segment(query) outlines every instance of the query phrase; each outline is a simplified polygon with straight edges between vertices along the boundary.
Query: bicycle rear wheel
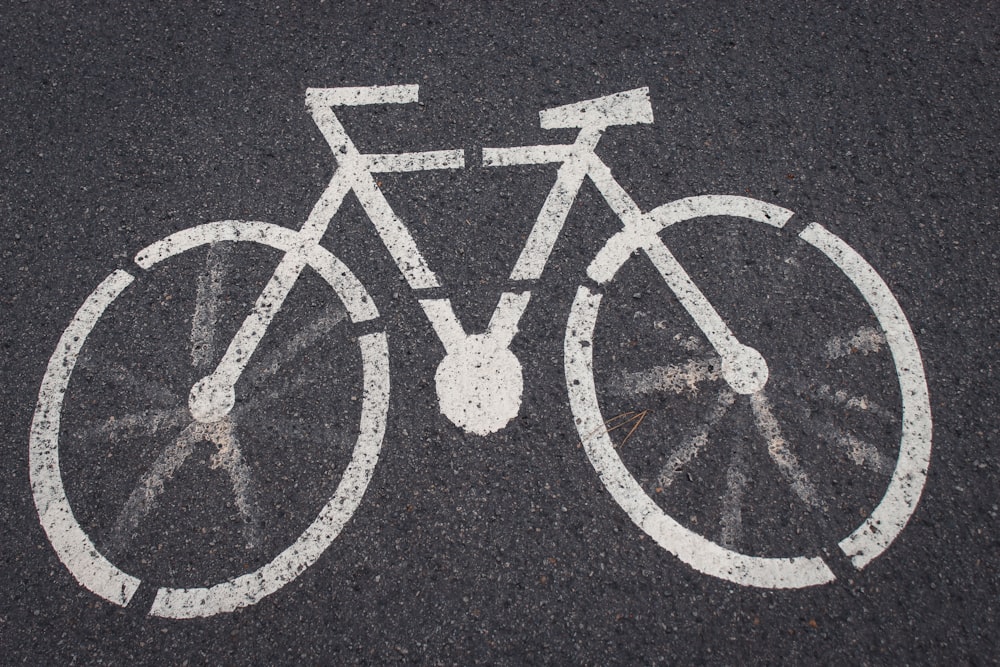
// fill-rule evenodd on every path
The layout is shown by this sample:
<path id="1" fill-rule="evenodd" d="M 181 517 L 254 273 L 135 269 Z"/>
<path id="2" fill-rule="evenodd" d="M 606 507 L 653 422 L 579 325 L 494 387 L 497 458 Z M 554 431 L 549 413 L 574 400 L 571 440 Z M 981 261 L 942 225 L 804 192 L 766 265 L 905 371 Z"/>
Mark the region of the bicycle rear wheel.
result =
<path id="1" fill-rule="evenodd" d="M 42 526 L 61 561 L 81 585 L 108 601 L 125 607 L 136 598 L 141 585 L 156 588 L 148 614 L 174 618 L 202 617 L 246 608 L 294 580 L 323 554 L 353 515 L 371 478 L 382 445 L 388 408 L 388 354 L 385 333 L 376 329 L 378 313 L 365 289 L 342 262 L 318 245 L 306 251 L 308 267 L 239 383 L 238 403 L 229 416 L 212 424 L 197 423 L 188 411 L 188 388 L 218 361 L 224 343 L 246 313 L 246 303 L 281 253 L 297 252 L 298 236 L 293 230 L 258 222 L 222 221 L 184 230 L 142 250 L 136 258 L 142 274 L 116 270 L 90 294 L 62 335 L 43 378 L 30 436 L 29 454 L 32 491 Z M 244 261 L 241 281 L 231 280 L 226 267 L 238 253 Z M 337 300 L 324 299 L 323 287 L 334 289 Z M 175 332 L 190 325 L 190 339 Z"/>

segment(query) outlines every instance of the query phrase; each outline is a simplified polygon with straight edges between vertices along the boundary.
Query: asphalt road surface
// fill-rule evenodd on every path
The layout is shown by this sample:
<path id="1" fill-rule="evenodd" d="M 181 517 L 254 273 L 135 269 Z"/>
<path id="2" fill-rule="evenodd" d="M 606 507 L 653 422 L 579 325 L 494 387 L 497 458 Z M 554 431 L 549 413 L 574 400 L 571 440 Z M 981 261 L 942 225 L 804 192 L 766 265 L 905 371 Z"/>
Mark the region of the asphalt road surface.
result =
<path id="1" fill-rule="evenodd" d="M 655 664 L 695 663 L 984 664 L 997 662 L 998 528 L 998 124 L 998 3 L 775 3 L 738 8 L 732 3 L 326 3 L 158 3 L 111 11 L 99 3 L 8 3 L 0 12 L 0 202 L 2 206 L 0 653 L 7 664 L 204 663 Z"/>

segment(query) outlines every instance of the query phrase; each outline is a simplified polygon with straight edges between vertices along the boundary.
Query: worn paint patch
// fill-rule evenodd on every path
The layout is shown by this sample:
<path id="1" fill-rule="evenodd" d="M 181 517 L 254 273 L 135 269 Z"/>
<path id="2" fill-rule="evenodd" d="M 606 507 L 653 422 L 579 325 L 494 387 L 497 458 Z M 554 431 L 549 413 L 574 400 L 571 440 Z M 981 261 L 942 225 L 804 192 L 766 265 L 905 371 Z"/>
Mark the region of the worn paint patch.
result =
<path id="1" fill-rule="evenodd" d="M 885 335 L 880 331 L 871 327 L 861 327 L 856 331 L 846 336 L 834 338 L 828 341 L 825 347 L 826 357 L 831 360 L 841 358 L 853 354 L 861 354 L 866 355 L 880 351 L 886 342 Z"/>
<path id="2" fill-rule="evenodd" d="M 649 394 L 662 392 L 680 394 L 685 393 L 698 394 L 700 384 L 721 378 L 721 361 L 716 356 L 705 359 L 695 359 L 679 364 L 664 366 L 657 366 L 641 371 L 622 371 L 613 379 L 612 390 L 620 394 Z"/>

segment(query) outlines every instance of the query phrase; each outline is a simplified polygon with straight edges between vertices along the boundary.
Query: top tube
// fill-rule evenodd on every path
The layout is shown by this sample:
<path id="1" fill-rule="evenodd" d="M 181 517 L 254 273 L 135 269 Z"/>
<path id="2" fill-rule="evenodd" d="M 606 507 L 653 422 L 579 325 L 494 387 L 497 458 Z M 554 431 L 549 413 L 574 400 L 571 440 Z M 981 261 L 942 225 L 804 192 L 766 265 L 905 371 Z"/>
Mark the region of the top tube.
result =
<path id="1" fill-rule="evenodd" d="M 522 251 L 510 275 L 511 280 L 536 280 L 540 278 L 566 219 L 585 178 L 589 175 L 603 197 L 626 226 L 635 226 L 642 211 L 614 179 L 607 167 L 594 152 L 597 143 L 606 128 L 615 125 L 629 125 L 654 122 L 648 86 L 544 110 L 538 114 L 542 129 L 579 128 L 580 132 L 572 144 L 542 145 L 483 149 L 483 166 L 510 166 L 528 164 L 561 163 L 556 180 L 541 210 Z"/>

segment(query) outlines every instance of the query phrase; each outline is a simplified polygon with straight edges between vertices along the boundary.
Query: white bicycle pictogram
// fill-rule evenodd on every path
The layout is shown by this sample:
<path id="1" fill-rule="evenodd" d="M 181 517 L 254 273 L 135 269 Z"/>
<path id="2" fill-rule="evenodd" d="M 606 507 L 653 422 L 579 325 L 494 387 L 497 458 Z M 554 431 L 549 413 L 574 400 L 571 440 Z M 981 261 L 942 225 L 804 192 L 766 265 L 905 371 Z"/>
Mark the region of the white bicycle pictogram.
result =
<path id="1" fill-rule="evenodd" d="M 708 431 L 746 396 L 753 435 L 765 447 L 767 464 L 803 507 L 821 518 L 828 510 L 822 493 L 795 449 L 770 392 L 784 387 L 760 349 L 741 340 L 663 240 L 663 235 L 702 221 L 723 219 L 772 233 L 784 230 L 793 212 L 744 196 L 714 195 L 689 197 L 643 212 L 594 150 L 608 127 L 654 122 L 648 89 L 641 88 L 541 111 L 541 128 L 579 130 L 573 143 L 482 149 L 485 167 L 558 164 L 557 177 L 508 279 L 514 284 L 538 284 L 584 182 L 589 180 L 622 224 L 590 262 L 569 313 L 564 342 L 566 386 L 580 441 L 606 489 L 637 526 L 662 547 L 695 570 L 737 584 L 767 588 L 799 588 L 833 581 L 828 553 L 744 553 L 735 542 L 732 511 L 722 517 L 722 532 L 672 511 L 669 499 L 677 474 L 706 451 Z M 335 156 L 338 167 L 300 230 L 243 219 L 206 223 L 173 234 L 140 250 L 134 258 L 143 275 L 170 265 L 184 271 L 183 259 L 206 249 L 209 268 L 199 279 L 191 352 L 198 374 L 182 404 L 169 411 L 114 415 L 102 432 L 141 422 L 145 432 L 167 443 L 137 482 L 110 532 L 121 537 L 142 521 L 199 442 L 216 446 L 212 464 L 228 473 L 247 542 L 260 538 L 254 519 L 252 477 L 240 445 L 240 422 L 255 406 L 238 398 L 240 385 L 277 373 L 287 357 L 263 358 L 258 349 L 307 267 L 334 291 L 346 317 L 300 334 L 310 341 L 324 337 L 341 320 L 354 327 L 361 379 L 354 393 L 357 435 L 331 496 L 303 531 L 276 555 L 247 572 L 202 586 L 157 586 L 149 614 L 174 618 L 204 617 L 253 605 L 298 577 L 324 553 L 354 513 L 372 477 L 386 430 L 390 391 L 388 338 L 376 305 L 354 273 L 320 243 L 349 192 L 355 196 L 408 285 L 445 349 L 434 379 L 441 413 L 469 434 L 486 435 L 502 430 L 520 412 L 524 383 L 521 362 L 510 348 L 532 294 L 530 289 L 504 291 L 484 332 L 469 334 L 464 329 L 411 234 L 384 197 L 374 174 L 465 167 L 463 150 L 378 154 L 360 153 L 333 111 L 338 107 L 416 103 L 417 85 L 308 89 L 305 103 Z M 892 424 L 875 426 L 870 433 L 893 442 L 874 445 L 855 433 L 839 431 L 835 439 L 849 451 L 849 458 L 883 487 L 869 508 L 831 546 L 859 570 L 885 551 L 908 522 L 922 493 L 931 451 L 931 413 L 921 358 L 909 323 L 886 283 L 857 252 L 818 223 L 809 223 L 792 238 L 808 257 L 848 282 L 871 325 L 833 343 L 827 362 L 846 356 L 875 363 L 880 356 L 899 386 L 891 388 L 899 407 L 872 409 L 873 402 L 817 382 L 794 390 L 847 411 L 863 409 Z M 81 585 L 113 604 L 128 605 L 144 581 L 113 563 L 117 549 L 98 546 L 73 511 L 60 464 L 60 445 L 68 436 L 62 424 L 79 360 L 91 334 L 138 281 L 134 273 L 116 269 L 89 295 L 63 334 L 43 377 L 30 436 L 30 473 L 34 501 L 43 527 L 60 560 Z M 639 372 L 602 370 L 600 316 L 612 317 L 602 304 L 625 266 L 649 265 L 697 337 L 670 339 L 700 357 Z M 241 244 L 276 251 L 281 258 L 221 355 L 207 341 L 213 323 L 213 260 L 223 248 Z M 660 392 L 690 402 L 709 383 L 720 388 L 703 422 L 678 434 L 650 433 L 654 447 L 669 448 L 657 455 L 650 471 L 639 472 L 624 449 L 634 449 L 649 411 L 612 413 L 605 395 Z M 744 469 L 730 466 L 725 496 L 730 505 L 747 491 Z M 627 447 L 612 440 L 612 431 L 631 424 Z M 660 417 L 676 425 L 684 409 L 659 411 Z"/>

